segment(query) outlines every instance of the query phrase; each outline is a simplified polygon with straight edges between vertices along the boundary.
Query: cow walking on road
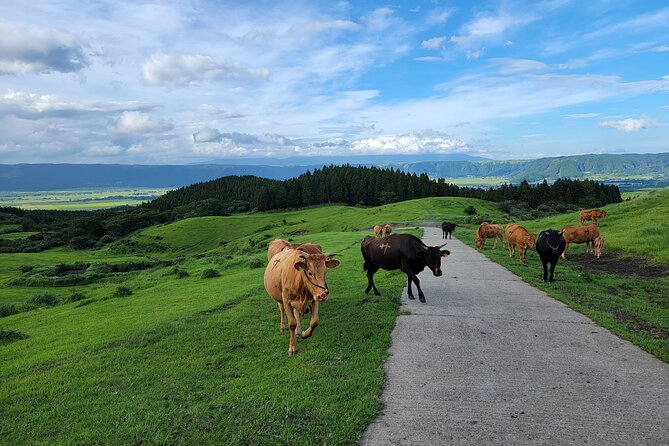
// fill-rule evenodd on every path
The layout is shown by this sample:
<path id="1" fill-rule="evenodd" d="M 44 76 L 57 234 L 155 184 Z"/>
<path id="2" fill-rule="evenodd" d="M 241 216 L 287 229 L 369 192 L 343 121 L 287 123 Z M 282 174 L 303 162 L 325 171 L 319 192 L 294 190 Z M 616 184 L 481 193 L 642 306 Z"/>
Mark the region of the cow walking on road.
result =
<path id="1" fill-rule="evenodd" d="M 443 222 L 441 226 L 442 228 L 443 235 L 443 239 L 447 239 L 448 238 L 452 239 L 452 233 L 457 225 L 449 222 Z"/>
<path id="2" fill-rule="evenodd" d="M 543 278 L 544 282 L 554 282 L 554 271 L 561 254 L 564 252 L 566 245 L 565 239 L 560 231 L 549 229 L 539 233 L 539 235 L 536 241 L 536 249 L 539 255 L 543 265 Z M 550 263 L 550 276 L 548 273 L 547 263 Z"/>
<path id="3" fill-rule="evenodd" d="M 450 251 L 440 249 L 445 245 L 430 247 L 426 245 L 418 238 L 410 234 L 394 234 L 380 239 L 369 236 L 365 237 L 361 243 L 361 249 L 364 260 L 364 269 L 367 273 L 368 283 L 365 293 L 369 293 L 372 289 L 376 295 L 380 294 L 374 283 L 373 276 L 379 269 L 390 270 L 395 270 L 399 269 L 407 275 L 408 283 L 408 298 L 413 300 L 412 283 L 416 285 L 419 295 L 419 300 L 424 303 L 425 299 L 417 274 L 423 271 L 426 266 L 433 272 L 434 276 L 442 276 L 441 259 L 450 256 Z"/>

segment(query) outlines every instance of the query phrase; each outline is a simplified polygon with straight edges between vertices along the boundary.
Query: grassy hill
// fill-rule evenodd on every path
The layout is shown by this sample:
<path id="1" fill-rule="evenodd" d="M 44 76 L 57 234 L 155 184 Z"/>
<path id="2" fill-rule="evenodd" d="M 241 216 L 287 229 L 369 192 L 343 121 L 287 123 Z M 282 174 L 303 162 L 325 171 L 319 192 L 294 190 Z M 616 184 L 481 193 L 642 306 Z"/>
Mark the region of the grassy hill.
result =
<path id="1" fill-rule="evenodd" d="M 12 307 L 20 312 L 0 318 L 0 438 L 4 444 L 300 444 L 354 444 L 377 411 L 383 379 L 383 364 L 406 278 L 400 273 L 379 272 L 377 281 L 382 297 L 364 295 L 366 281 L 358 244 L 373 224 L 447 219 L 464 222 L 464 209 L 472 205 L 482 212 L 501 218 L 494 204 L 471 199 L 431 198 L 367 209 L 332 206 L 297 211 L 188 219 L 147 229 L 123 242 L 99 250 L 77 251 L 61 247 L 38 253 L 0 254 L 0 312 Z M 328 274 L 332 295 L 322 306 L 320 324 L 312 339 L 298 341 L 299 356 L 287 357 L 288 334 L 279 332 L 278 308 L 267 296 L 262 285 L 267 243 L 276 237 L 315 241 L 338 253 L 343 265 Z M 219 272 L 217 277 L 204 278 L 207 270 Z"/>

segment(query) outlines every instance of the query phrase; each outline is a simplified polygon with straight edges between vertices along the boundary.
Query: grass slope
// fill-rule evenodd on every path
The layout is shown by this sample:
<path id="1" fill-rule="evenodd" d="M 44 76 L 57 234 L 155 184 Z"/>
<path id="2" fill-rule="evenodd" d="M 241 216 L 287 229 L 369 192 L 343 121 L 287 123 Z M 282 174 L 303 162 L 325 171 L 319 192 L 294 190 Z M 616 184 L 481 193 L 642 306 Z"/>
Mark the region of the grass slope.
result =
<path id="1" fill-rule="evenodd" d="M 56 294 L 61 304 L 0 318 L 0 328 L 10 335 L 0 345 L 0 444 L 355 444 L 377 410 L 383 379 L 383 364 L 406 278 L 399 272 L 379 272 L 377 282 L 384 296 L 366 296 L 359 241 L 370 232 L 354 230 L 378 223 L 441 219 L 464 220 L 467 205 L 499 216 L 493 204 L 463 199 L 427 199 L 369 209 L 330 206 L 299 211 L 191 219 L 145 230 L 133 238 L 136 243 L 93 251 L 74 251 L 62 248 L 33 254 L 0 254 L 0 304 L 22 304 L 32 295 L 45 292 Z M 276 237 L 288 237 L 298 241 L 313 240 L 338 253 L 343 265 L 328 274 L 332 295 L 322 306 L 319 327 L 311 339 L 298 341 L 299 356 L 287 357 L 288 333 L 279 333 L 278 308 L 266 295 L 262 285 L 267 242 Z M 151 258 L 173 259 L 177 264 L 104 276 L 92 283 L 61 287 L 14 286 L 7 283 L 32 272 L 20 273 L 20 264 L 39 268 L 79 262 L 120 263 Z M 221 275 L 210 279 L 201 278 L 204 270 L 215 269 Z M 119 286 L 131 290 L 131 295 L 118 296 Z M 74 292 L 83 298 L 69 303 Z"/>

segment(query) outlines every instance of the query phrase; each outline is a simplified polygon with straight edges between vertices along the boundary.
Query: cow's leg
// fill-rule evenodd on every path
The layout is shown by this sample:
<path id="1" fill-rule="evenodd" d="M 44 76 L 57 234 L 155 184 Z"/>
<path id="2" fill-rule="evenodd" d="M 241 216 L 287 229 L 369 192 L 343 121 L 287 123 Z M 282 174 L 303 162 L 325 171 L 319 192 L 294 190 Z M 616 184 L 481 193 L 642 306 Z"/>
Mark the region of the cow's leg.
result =
<path id="1" fill-rule="evenodd" d="M 301 337 L 304 339 L 310 337 L 312 334 L 314 329 L 317 327 L 319 319 L 318 312 L 319 306 L 319 302 L 314 300 L 311 306 L 311 313 L 312 311 L 311 318 L 309 328 L 303 332 L 302 331 Z"/>
<path id="2" fill-rule="evenodd" d="M 301 332 L 300 321 L 300 314 L 297 309 L 293 307 L 293 314 L 296 320 L 296 327 L 295 332 L 296 336 L 300 336 Z"/>
<path id="3" fill-rule="evenodd" d="M 510 257 L 514 257 L 515 254 L 514 245 L 513 246 L 510 242 L 508 246 L 509 250 L 509 255 Z"/>
<path id="4" fill-rule="evenodd" d="M 296 336 L 295 332 L 297 325 L 297 321 L 294 315 L 293 309 L 287 297 L 284 296 L 283 301 L 290 331 L 290 336 L 288 354 L 290 356 L 297 354 Z"/>
<path id="5" fill-rule="evenodd" d="M 548 281 L 548 270 L 547 266 L 548 260 L 546 257 L 542 256 L 541 255 L 541 259 L 543 266 L 543 281 L 546 282 Z"/>
<path id="6" fill-rule="evenodd" d="M 493 249 L 497 249 L 496 248 L 498 242 L 498 238 L 496 237 L 494 237 L 494 242 Z"/>
<path id="7" fill-rule="evenodd" d="M 409 298 L 413 300 L 413 296 L 411 290 L 411 282 L 415 283 L 419 296 L 419 301 L 425 304 L 425 297 L 423 292 L 420 286 L 420 282 L 416 275 L 406 261 L 403 258 L 401 269 L 408 277 L 408 286 Z"/>
<path id="8" fill-rule="evenodd" d="M 280 331 L 283 332 L 286 330 L 286 326 L 284 312 L 284 307 L 283 303 L 279 302 L 278 304 L 280 312 Z"/>
<path id="9" fill-rule="evenodd" d="M 556 266 L 558 259 L 558 258 L 553 259 L 555 260 L 551 259 L 550 273 L 549 282 L 554 282 L 554 270 Z"/>
<path id="10" fill-rule="evenodd" d="M 366 295 L 371 290 L 373 290 L 375 295 L 380 295 L 380 293 L 376 287 L 373 278 L 374 274 L 378 271 L 379 268 L 373 267 L 370 266 L 367 271 L 368 283 L 368 285 L 365 291 Z"/>
<path id="11" fill-rule="evenodd" d="M 411 278 L 407 272 L 407 280 L 408 286 L 407 284 L 408 290 L 408 298 L 412 300 L 415 299 L 415 298 L 412 291 L 412 282 Z"/>
<path id="12" fill-rule="evenodd" d="M 525 263 L 526 262 L 525 257 L 527 249 L 527 246 L 521 247 L 519 245 L 518 249 L 519 253 L 519 258 L 521 263 Z"/>
<path id="13" fill-rule="evenodd" d="M 569 245 L 569 241 L 566 241 L 565 246 L 565 248 L 562 254 L 561 253 L 561 257 L 565 260 L 566 260 L 566 252 Z"/>

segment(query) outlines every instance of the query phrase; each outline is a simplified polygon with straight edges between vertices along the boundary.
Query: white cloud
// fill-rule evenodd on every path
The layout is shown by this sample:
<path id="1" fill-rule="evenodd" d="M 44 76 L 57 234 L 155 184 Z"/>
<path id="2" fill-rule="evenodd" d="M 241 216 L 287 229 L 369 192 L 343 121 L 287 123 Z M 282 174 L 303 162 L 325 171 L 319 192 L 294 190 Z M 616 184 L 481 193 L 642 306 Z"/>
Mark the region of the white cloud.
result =
<path id="1" fill-rule="evenodd" d="M 669 45 L 665 45 L 667 44 L 659 46 L 652 48 L 652 50 L 650 51 L 657 52 L 669 52 Z"/>
<path id="2" fill-rule="evenodd" d="M 0 19 L 0 71 L 0 75 L 5 74 L 22 75 L 20 74 L 37 73 L 60 72 L 66 73 L 79 71 L 88 66 L 89 62 L 85 52 L 85 43 L 71 34 L 40 27 L 11 22 Z"/>
<path id="3" fill-rule="evenodd" d="M 421 57 L 417 57 L 413 59 L 416 61 L 433 62 L 439 61 L 442 61 L 443 59 L 442 57 L 432 56 L 425 56 Z"/>
<path id="4" fill-rule="evenodd" d="M 422 41 L 421 43 L 421 47 L 425 49 L 436 50 L 441 48 L 446 38 L 445 36 L 440 36 L 442 37 L 436 37 Z"/>
<path id="5" fill-rule="evenodd" d="M 576 114 L 569 114 L 564 116 L 568 119 L 585 119 L 594 118 L 602 115 L 602 113 L 580 113 Z"/>
<path id="6" fill-rule="evenodd" d="M 215 141 L 219 141 L 222 136 L 220 132 L 216 129 L 211 128 L 207 128 L 199 131 L 193 134 L 193 142 L 198 143 L 210 142 Z"/>
<path id="7" fill-rule="evenodd" d="M 444 9 L 437 9 L 431 10 L 427 16 L 426 21 L 428 25 L 436 25 L 445 23 L 451 16 L 456 10 L 452 8 L 446 8 Z"/>
<path id="8" fill-rule="evenodd" d="M 658 121 L 653 119 L 645 118 L 636 119 L 628 118 L 623 120 L 617 121 L 604 121 L 598 124 L 598 127 L 607 128 L 612 128 L 626 133 L 637 132 L 641 130 L 651 128 L 658 127 L 659 125 Z"/>
<path id="9" fill-rule="evenodd" d="M 499 66 L 499 72 L 503 74 L 515 74 L 529 72 L 543 71 L 549 69 L 548 65 L 536 60 L 524 59 L 494 58 L 489 60 L 495 65 Z"/>
<path id="10" fill-rule="evenodd" d="M 426 153 L 442 154 L 455 153 L 463 153 L 472 151 L 464 141 L 452 137 L 446 134 L 435 132 L 423 132 L 421 133 L 412 133 L 400 135 L 389 135 L 360 139 L 352 142 L 351 147 L 351 153 L 358 154 L 403 154 Z"/>
<path id="11" fill-rule="evenodd" d="M 247 68 L 235 63 L 215 59 L 209 56 L 186 54 L 171 54 L 159 53 L 153 55 L 141 65 L 142 78 L 147 84 L 174 87 L 185 86 L 198 81 L 232 80 L 245 81 L 254 81 L 267 79 L 270 75 L 269 70 Z"/>
<path id="12" fill-rule="evenodd" d="M 135 111 L 124 111 L 110 130 L 116 133 L 123 134 L 150 133 L 162 133 L 170 130 L 174 127 L 169 121 L 162 119 L 155 119 L 146 113 Z"/>
<path id="13" fill-rule="evenodd" d="M 484 49 L 478 49 L 480 50 L 472 51 L 467 50 L 466 52 L 466 56 L 467 60 L 476 60 L 480 58 L 484 51 Z"/>

